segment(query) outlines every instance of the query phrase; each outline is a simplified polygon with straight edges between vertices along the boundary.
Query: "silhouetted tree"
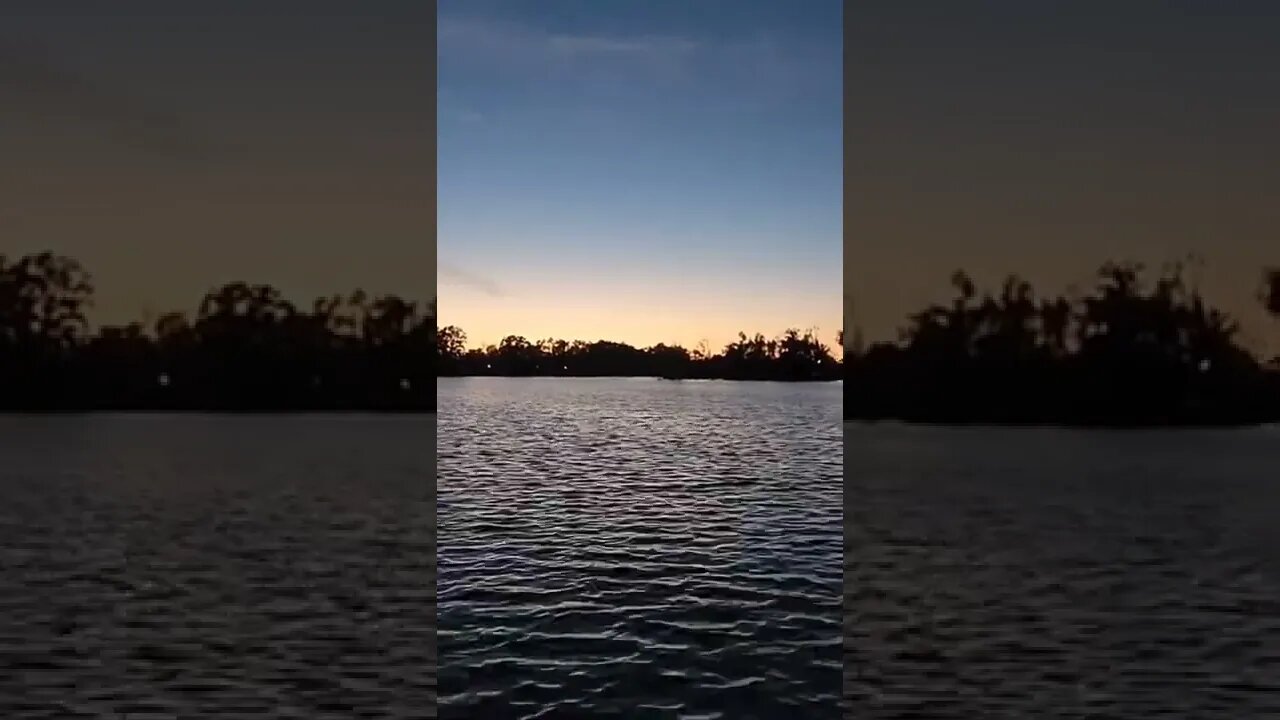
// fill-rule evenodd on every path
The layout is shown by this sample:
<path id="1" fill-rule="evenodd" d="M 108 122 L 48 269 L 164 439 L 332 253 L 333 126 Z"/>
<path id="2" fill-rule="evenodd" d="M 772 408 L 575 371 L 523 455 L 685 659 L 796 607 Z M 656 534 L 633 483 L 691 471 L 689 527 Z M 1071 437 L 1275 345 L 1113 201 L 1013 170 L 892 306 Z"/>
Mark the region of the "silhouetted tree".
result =
<path id="1" fill-rule="evenodd" d="M 651 376 L 675 379 L 796 380 L 834 380 L 840 377 L 840 364 L 812 332 L 787 331 L 781 338 L 768 339 L 758 333 L 749 339 L 743 332 L 719 354 L 710 354 L 704 349 L 690 351 L 677 345 L 658 344 L 644 349 L 609 341 L 584 342 L 549 338 L 533 342 L 518 336 L 505 337 L 497 346 L 466 349 L 466 334 L 459 328 L 448 326 L 441 330 L 437 343 L 441 375 Z"/>
<path id="2" fill-rule="evenodd" d="M 1255 358 L 1237 343 L 1238 324 L 1224 312 L 1210 306 L 1184 278 L 1182 263 L 1171 264 L 1150 284 L 1140 263 L 1104 263 L 1092 293 L 1072 300 L 1061 297 L 1038 299 L 1030 285 L 1016 276 L 1007 277 L 998 293 L 978 295 L 973 281 L 961 271 L 950 278 L 956 295 L 949 305 L 934 305 L 911 315 L 898 343 L 880 343 L 847 359 L 846 416 L 870 419 L 890 417 L 931 422 L 1045 422 L 1099 424 L 1245 423 L 1280 415 L 1280 398 L 1274 376 L 1267 376 Z M 1270 286 L 1280 284 L 1280 275 L 1268 275 L 1263 302 L 1271 301 Z"/>
<path id="3" fill-rule="evenodd" d="M 1268 268 L 1264 271 L 1261 298 L 1266 311 L 1280 319 L 1280 267 Z"/>
<path id="4" fill-rule="evenodd" d="M 71 391 L 76 348 L 85 338 L 87 327 L 85 311 L 91 300 L 93 289 L 90 275 L 74 260 L 42 252 L 10 262 L 0 255 L 0 373 L 6 405 L 14 408 L 33 409 L 45 404 L 61 402 Z"/>
<path id="5" fill-rule="evenodd" d="M 370 298 L 364 291 L 315 300 L 310 312 L 300 311 L 271 286 L 234 282 L 212 290 L 202 298 L 193 322 L 181 313 L 164 313 L 149 328 L 140 323 L 103 327 L 91 337 L 85 315 L 93 290 L 89 275 L 73 260 L 44 252 L 12 262 L 0 257 L 0 407 L 30 410 L 172 408 L 243 410 L 323 409 L 424 410 L 433 407 L 436 346 L 434 309 L 423 315 L 415 303 L 390 294 Z"/>

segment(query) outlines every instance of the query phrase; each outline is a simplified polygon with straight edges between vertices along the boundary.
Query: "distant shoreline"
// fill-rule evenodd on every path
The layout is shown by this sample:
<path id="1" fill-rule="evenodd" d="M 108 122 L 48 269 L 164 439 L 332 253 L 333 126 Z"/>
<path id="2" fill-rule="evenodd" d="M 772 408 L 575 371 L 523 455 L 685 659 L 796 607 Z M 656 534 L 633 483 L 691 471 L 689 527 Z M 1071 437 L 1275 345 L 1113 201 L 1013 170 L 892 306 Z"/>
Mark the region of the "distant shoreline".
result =
<path id="1" fill-rule="evenodd" d="M 914 420 L 892 418 L 870 419 L 846 415 L 843 421 L 845 425 L 869 427 L 884 426 L 897 426 L 919 428 L 958 429 L 1021 429 L 1133 431 L 1150 430 L 1225 430 L 1258 428 L 1280 423 L 1280 418 L 1272 420 L 1250 420 L 1213 422 L 1195 421 L 1160 423 L 1093 423 L 1062 421 L 1020 422 Z"/>
<path id="2" fill-rule="evenodd" d="M 130 411 L 219 413 L 306 412 L 430 412 L 436 402 L 429 381 L 435 364 L 436 330 L 433 308 L 390 294 L 371 294 L 361 290 L 317 298 L 308 307 L 295 305 L 271 285 L 231 282 L 205 292 L 192 319 L 179 312 L 164 313 L 152 321 L 91 329 L 85 315 L 96 293 L 90 273 L 74 259 L 45 252 L 9 260 L 0 254 L 0 410 L 33 413 L 125 412 Z"/>
<path id="3" fill-rule="evenodd" d="M 300 408 L 296 409 L 235 409 L 144 407 L 129 408 L 28 409 L 30 410 L 0 408 L 0 416 L 28 417 L 57 416 L 112 415 L 194 415 L 227 416 L 415 416 L 436 415 L 436 409 L 417 409 L 397 410 L 375 409 L 352 409 L 332 410 Z"/>
<path id="4" fill-rule="evenodd" d="M 673 380 L 702 379 L 811 382 L 843 378 L 843 364 L 812 332 L 791 328 L 772 340 L 758 333 L 750 337 L 740 331 L 738 339 L 714 354 L 704 346 L 696 350 L 662 344 L 640 348 L 625 343 L 600 340 L 592 342 L 549 339 L 532 341 L 520 336 L 507 336 L 499 345 L 480 348 L 468 347 L 466 333 L 455 325 L 439 328 L 437 335 L 436 376 L 442 377 L 648 377 Z M 838 345 L 843 334 L 837 334 Z"/>
<path id="5" fill-rule="evenodd" d="M 716 381 L 742 383 L 749 382 L 761 382 L 785 384 L 807 384 L 840 383 L 845 379 L 838 377 L 794 378 L 762 377 L 758 378 L 736 377 L 693 377 L 671 378 L 644 374 L 626 375 L 622 374 L 594 375 L 550 374 L 532 375 L 490 374 L 467 374 L 437 375 L 437 380 L 444 379 L 484 378 L 521 379 L 643 379 L 673 382 L 696 382 Z"/>
<path id="6" fill-rule="evenodd" d="M 996 289 L 981 291 L 963 270 L 952 274 L 953 298 L 910 314 L 897 342 L 880 342 L 848 352 L 845 420 L 887 420 L 943 426 L 1042 426 L 1092 428 L 1250 427 L 1280 421 L 1280 359 L 1256 356 L 1240 340 L 1240 324 L 1201 295 L 1196 284 L 1185 277 L 1181 263 L 1168 264 L 1159 274 L 1150 275 L 1139 262 L 1107 262 L 1098 267 L 1092 289 L 1053 296 L 1039 296 L 1028 282 L 1013 274 Z M 1261 271 L 1257 296 L 1264 309 L 1280 321 L 1280 267 Z"/>

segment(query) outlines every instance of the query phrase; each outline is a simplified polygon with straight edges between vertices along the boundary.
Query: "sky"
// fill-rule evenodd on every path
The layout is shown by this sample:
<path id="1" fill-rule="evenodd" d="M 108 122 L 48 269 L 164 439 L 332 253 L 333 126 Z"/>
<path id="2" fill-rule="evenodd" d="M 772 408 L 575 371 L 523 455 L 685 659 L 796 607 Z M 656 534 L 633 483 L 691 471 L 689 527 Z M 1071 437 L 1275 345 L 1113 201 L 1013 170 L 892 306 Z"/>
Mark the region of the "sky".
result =
<path id="1" fill-rule="evenodd" d="M 832 346 L 841 322 L 841 13 L 839 0 L 797 2 L 745 0 L 511 0 L 443 0 L 438 7 L 439 321 L 463 328 L 472 346 L 499 342 L 504 336 L 623 341 L 639 346 L 673 342 L 692 348 L 705 340 L 716 351 L 741 331 L 773 336 L 790 327 L 815 329 Z"/>
<path id="2" fill-rule="evenodd" d="M 180 3 L 140 0 L 46 2 L 11 0 L 0 5 L 0 252 L 12 257 L 45 249 L 74 256 L 94 274 L 98 291 L 91 319 L 99 323 L 126 322 L 173 309 L 193 311 L 206 289 L 233 280 L 270 283 L 306 307 L 315 296 L 361 287 L 429 302 L 435 293 L 432 39 L 434 18 L 432 3 L 407 0 L 356 3 L 331 0 L 221 0 L 216 3 Z"/>
<path id="3" fill-rule="evenodd" d="M 948 276 L 954 268 L 967 267 L 980 282 L 993 284 L 1008 271 L 1017 271 L 1047 291 L 1090 284 L 1092 271 L 1108 258 L 1142 260 L 1153 266 L 1197 252 L 1204 260 L 1199 283 L 1207 296 L 1242 319 L 1250 345 L 1280 349 L 1279 329 L 1265 321 L 1253 298 L 1261 266 L 1280 261 L 1280 6 L 1256 1 L 1021 1 L 861 0 L 848 4 L 846 112 L 848 173 L 845 188 L 845 291 L 853 307 L 849 322 L 863 326 L 869 339 L 889 339 L 909 311 L 949 296 Z"/>

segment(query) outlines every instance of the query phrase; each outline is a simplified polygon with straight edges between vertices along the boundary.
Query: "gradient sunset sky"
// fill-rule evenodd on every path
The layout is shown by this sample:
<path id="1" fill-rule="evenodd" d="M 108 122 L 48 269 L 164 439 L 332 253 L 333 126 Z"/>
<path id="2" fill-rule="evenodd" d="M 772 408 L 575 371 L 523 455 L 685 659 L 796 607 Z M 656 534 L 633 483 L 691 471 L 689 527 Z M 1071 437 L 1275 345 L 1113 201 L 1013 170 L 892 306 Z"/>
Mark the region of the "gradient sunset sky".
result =
<path id="1" fill-rule="evenodd" d="M 233 280 L 273 283 L 305 307 L 318 295 L 362 287 L 427 301 L 434 295 L 433 97 L 429 56 L 434 29 L 434 4 L 415 0 L 382 0 L 372 3 L 321 0 L 174 2 L 122 0 L 112 2 L 11 0 L 0 4 L 0 251 L 10 256 L 47 249 L 79 258 L 96 276 L 98 303 L 91 319 L 104 323 L 125 322 L 171 309 L 194 310 L 207 288 Z"/>
<path id="2" fill-rule="evenodd" d="M 841 324 L 841 3 L 837 0 L 796 3 L 737 0 L 540 0 L 536 2 L 447 0 L 439 4 L 439 225 L 439 300 L 441 323 L 462 326 L 473 345 L 496 342 L 506 335 L 694 346 L 704 338 L 717 350 L 740 330 L 774 335 L 789 327 L 814 327 L 829 345 Z"/>
<path id="3" fill-rule="evenodd" d="M 1042 289 L 1059 292 L 1070 283 L 1089 284 L 1091 271 L 1107 258 L 1144 260 L 1153 266 L 1195 252 L 1206 262 L 1200 281 L 1207 296 L 1242 319 L 1250 345 L 1278 349 L 1275 326 L 1264 319 L 1253 298 L 1262 265 L 1280 262 L 1280 3 L 1255 1 L 1036 1 L 861 0 L 847 4 L 849 181 L 846 187 L 845 286 L 856 305 L 856 319 L 873 339 L 890 338 L 908 312 L 949 296 L 948 274 L 957 267 L 969 268 L 981 283 L 995 283 L 1007 271 L 1018 271 Z"/>

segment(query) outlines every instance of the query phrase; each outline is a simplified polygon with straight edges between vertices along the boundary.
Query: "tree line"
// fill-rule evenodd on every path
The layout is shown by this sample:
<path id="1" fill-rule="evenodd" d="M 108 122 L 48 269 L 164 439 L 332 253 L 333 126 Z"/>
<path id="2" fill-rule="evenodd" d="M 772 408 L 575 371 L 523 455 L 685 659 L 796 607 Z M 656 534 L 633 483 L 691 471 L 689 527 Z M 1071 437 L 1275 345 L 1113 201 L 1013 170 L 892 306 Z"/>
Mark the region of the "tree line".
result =
<path id="1" fill-rule="evenodd" d="M 1241 344 L 1239 325 L 1229 314 L 1211 305 L 1187 278 L 1184 263 L 1173 263 L 1152 274 L 1140 263 L 1110 261 L 1101 266 L 1088 293 L 1042 297 L 1021 277 L 1009 275 L 997 290 L 980 292 L 969 275 L 959 270 L 950 278 L 954 295 L 949 303 L 931 305 L 909 316 L 896 341 L 846 348 L 845 417 L 862 420 L 896 419 L 915 422 L 1110 425 L 1242 424 L 1280 421 L 1280 374 L 1276 360 L 1261 360 Z M 1257 298 L 1272 315 L 1280 318 L 1280 268 L 1264 270 Z"/>
<path id="2" fill-rule="evenodd" d="M 91 274 L 76 260 L 46 252 L 10 260 L 0 255 L 0 409 L 24 411 L 77 410 L 194 409 L 221 411 L 317 410 L 434 411 L 433 367 L 436 344 L 435 309 L 391 294 L 372 295 L 361 291 L 315 299 L 310 308 L 297 307 L 269 285 L 232 282 L 205 293 L 193 318 L 179 312 L 166 313 L 151 323 L 135 322 L 91 331 L 86 314 L 95 294 Z"/>
<path id="3" fill-rule="evenodd" d="M 715 354 L 702 347 L 691 350 L 678 345 L 662 344 L 641 348 L 618 342 L 546 339 L 534 342 L 519 336 L 508 336 L 498 344 L 468 349 L 465 331 L 453 325 L 439 329 L 440 376 L 457 376 L 642 376 L 682 379 L 770 380 L 777 381 L 828 381 L 841 379 L 841 364 L 813 331 L 787 330 L 777 338 L 768 338 L 758 333 L 751 337 L 740 332 L 737 339 Z"/>
<path id="4" fill-rule="evenodd" d="M 622 343 L 546 340 L 536 343 L 513 336 L 485 349 L 467 349 L 464 331 L 452 326 L 438 330 L 434 303 L 419 303 L 391 294 L 369 294 L 362 290 L 317 298 L 307 307 L 296 306 L 271 285 L 233 282 L 211 289 L 200 298 L 195 313 L 166 312 L 153 321 L 91 327 L 87 317 L 96 293 L 91 274 L 75 259 L 48 252 L 11 259 L 0 254 L 0 411 L 142 410 L 283 411 L 306 410 L 435 411 L 434 378 L 440 375 L 646 376 L 767 380 L 832 380 L 841 377 L 840 364 L 812 332 L 789 331 L 774 339 L 742 334 L 719 353 L 662 345 L 640 349 Z"/>

